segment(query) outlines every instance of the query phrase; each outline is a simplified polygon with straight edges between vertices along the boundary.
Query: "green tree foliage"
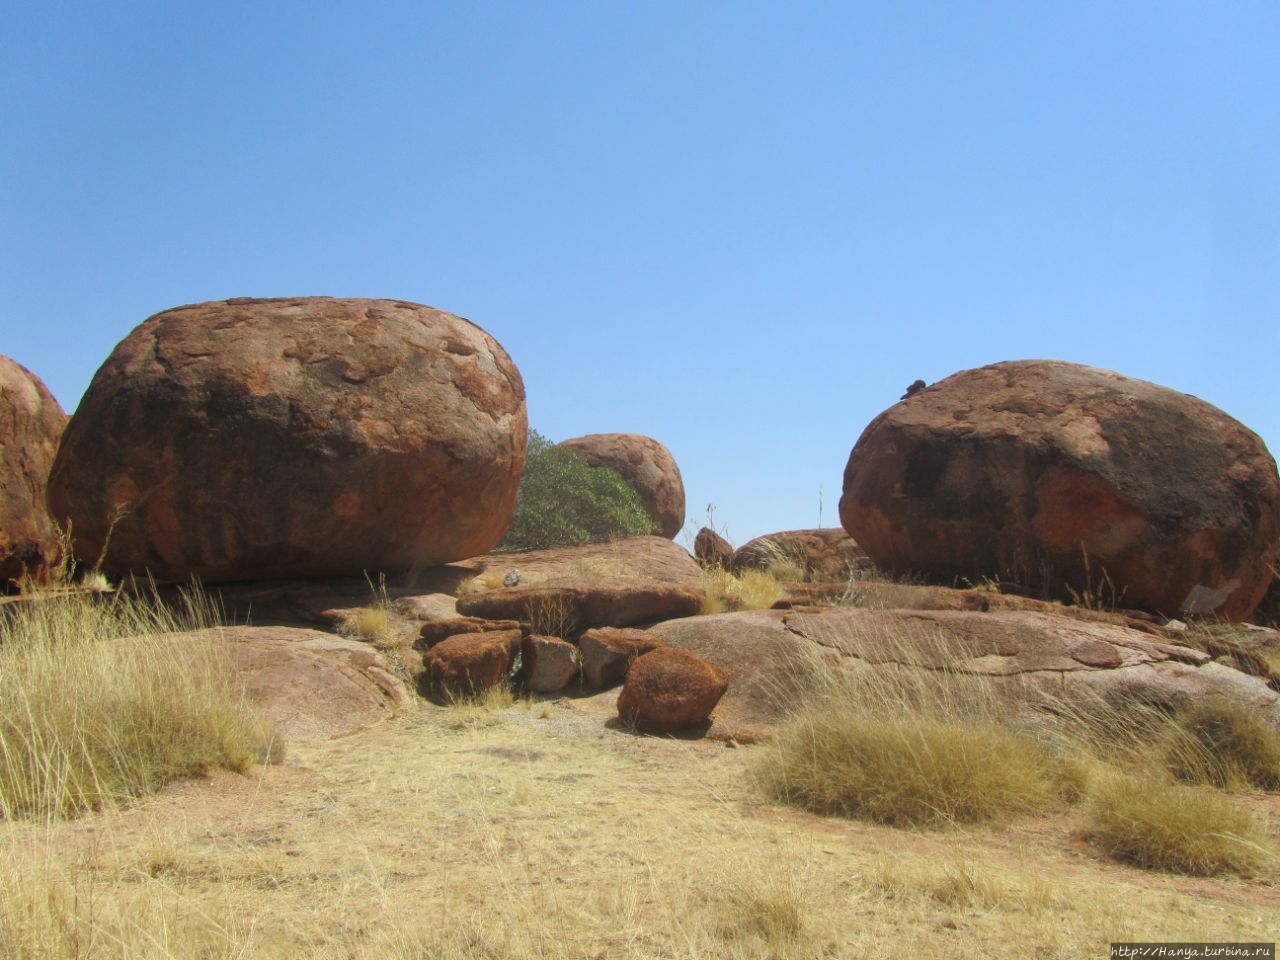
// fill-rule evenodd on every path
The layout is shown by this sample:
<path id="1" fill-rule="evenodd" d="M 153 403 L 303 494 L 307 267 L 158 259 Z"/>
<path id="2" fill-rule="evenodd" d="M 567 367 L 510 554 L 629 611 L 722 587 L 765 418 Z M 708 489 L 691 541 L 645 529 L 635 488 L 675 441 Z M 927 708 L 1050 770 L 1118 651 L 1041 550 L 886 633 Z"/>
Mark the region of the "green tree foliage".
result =
<path id="1" fill-rule="evenodd" d="M 615 538 L 655 533 L 656 524 L 648 514 L 635 490 L 614 470 L 607 467 L 592 467 L 583 455 L 572 449 L 556 445 L 536 431 L 530 430 L 527 462 L 521 483 L 516 514 L 504 540 L 497 549 L 501 551 L 526 550 L 606 541 Z"/>

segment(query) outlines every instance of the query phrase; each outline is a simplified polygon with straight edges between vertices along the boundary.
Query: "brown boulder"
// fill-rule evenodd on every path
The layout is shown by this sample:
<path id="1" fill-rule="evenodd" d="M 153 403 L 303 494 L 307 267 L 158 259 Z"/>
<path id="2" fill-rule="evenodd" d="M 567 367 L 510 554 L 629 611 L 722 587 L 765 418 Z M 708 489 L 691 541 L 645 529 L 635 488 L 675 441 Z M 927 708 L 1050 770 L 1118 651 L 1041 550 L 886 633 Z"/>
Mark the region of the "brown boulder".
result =
<path id="1" fill-rule="evenodd" d="M 549 580 L 534 586 L 496 589 L 459 598 L 457 608 L 460 615 L 494 620 L 509 619 L 530 623 L 536 633 L 552 633 L 571 640 L 593 627 L 624 627 L 695 615 L 700 609 L 703 595 L 691 586 L 633 577 L 607 577 L 590 580 L 567 578 Z"/>
<path id="2" fill-rule="evenodd" d="M 45 506 L 46 485 L 60 437 L 67 421 L 66 415 L 42 381 L 27 369 L 9 358 L 0 355 L 0 590 L 10 581 L 29 575 L 39 578 L 48 566 L 59 559 L 58 535 Z"/>
<path id="3" fill-rule="evenodd" d="M 455 617 L 425 622 L 419 632 L 419 637 L 414 646 L 419 649 L 427 650 L 451 637 L 462 634 L 476 634 L 522 630 L 522 624 L 516 620 L 492 620 L 475 617 Z"/>
<path id="4" fill-rule="evenodd" d="M 674 732 L 705 724 L 728 687 L 728 678 L 721 669 L 686 650 L 669 647 L 661 647 L 639 657 L 632 663 L 617 702 L 619 718 L 643 730 L 658 732 Z"/>
<path id="5" fill-rule="evenodd" d="M 661 535 L 669 539 L 675 537 L 685 522 L 685 495 L 682 478 L 674 458 L 664 445 L 644 435 L 613 433 L 588 435 L 563 441 L 560 445 L 571 448 L 582 454 L 593 467 L 605 466 L 615 470 L 635 489 L 648 513 L 658 526 Z"/>
<path id="6" fill-rule="evenodd" d="M 580 669 L 580 657 L 578 648 L 572 644 L 555 637 L 533 636 L 527 638 L 523 646 L 523 655 L 526 659 L 523 669 L 527 678 L 528 689 L 534 694 L 547 694 L 559 692 L 567 687 L 578 677 Z"/>
<path id="7" fill-rule="evenodd" d="M 584 684 L 589 688 L 602 689 L 622 681 L 625 677 L 631 664 L 639 657 L 666 645 L 664 640 L 643 630 L 632 629 L 598 628 L 583 633 L 578 645 L 581 659 Z"/>
<path id="8" fill-rule="evenodd" d="M 918 573 L 939 581 L 996 579 L 1019 590 L 1064 597 L 1088 593 L 1122 605 L 1172 614 L 1180 611 L 1237 620 L 1248 616 L 1266 591 L 1280 533 L 1280 485 L 1275 462 L 1258 436 L 1203 400 L 1104 370 L 1056 361 L 1018 361 L 961 372 L 919 392 L 879 415 L 864 431 L 847 461 L 840 510 L 842 524 L 880 568 L 899 574 Z"/>
<path id="9" fill-rule="evenodd" d="M 769 569 L 781 561 L 793 563 L 803 575 L 802 579 L 814 581 L 846 583 L 852 574 L 869 568 L 870 562 L 866 554 L 843 528 L 817 528 L 774 533 L 751 540 L 733 554 L 732 568 L 739 572 L 746 569 Z"/>
<path id="10" fill-rule="evenodd" d="M 708 568 L 732 569 L 734 552 L 732 545 L 722 536 L 710 528 L 702 527 L 696 535 L 694 545 L 694 555 L 699 563 Z"/>
<path id="11" fill-rule="evenodd" d="M 73 522 L 79 554 L 95 559 L 110 536 L 104 566 L 115 573 L 151 573 L 161 580 L 233 580 L 322 577 L 429 566 L 480 554 L 500 541 L 513 514 L 525 456 L 527 424 L 523 383 L 512 361 L 494 339 L 469 321 L 428 307 L 399 301 L 319 298 L 241 299 L 181 307 L 152 316 L 121 342 L 96 375 L 68 427 L 50 477 L 49 502 L 56 519 Z"/>
<path id="12" fill-rule="evenodd" d="M 424 670 L 423 679 L 430 692 L 442 696 L 469 696 L 481 693 L 501 683 L 510 675 L 512 666 L 521 652 L 522 630 L 512 630 L 454 635 L 433 646 L 423 657 Z"/>

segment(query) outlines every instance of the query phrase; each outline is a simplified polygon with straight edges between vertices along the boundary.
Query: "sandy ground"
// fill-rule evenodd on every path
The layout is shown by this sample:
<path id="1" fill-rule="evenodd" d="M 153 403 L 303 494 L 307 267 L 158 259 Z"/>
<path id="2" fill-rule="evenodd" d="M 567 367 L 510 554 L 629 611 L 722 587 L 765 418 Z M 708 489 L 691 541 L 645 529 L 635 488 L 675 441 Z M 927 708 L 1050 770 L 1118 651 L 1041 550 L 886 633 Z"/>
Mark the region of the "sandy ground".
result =
<path id="1" fill-rule="evenodd" d="M 609 726 L 613 694 L 591 698 L 498 708 L 417 706 L 392 720 L 343 740 L 293 746 L 281 765 L 183 783 L 123 809 L 61 824 L 0 824 L 11 871 L 28 872 L 69 891 L 64 911 L 87 911 L 88 922 L 107 929 L 116 910 L 148 923 L 185 925 L 213 944 L 190 955 L 290 957 L 1105 957 L 1110 941 L 1280 940 L 1280 886 L 1276 879 L 1203 879 L 1148 872 L 1108 862 L 1077 836 L 1079 812 L 1067 810 L 992 827 L 914 832 L 810 815 L 763 801 L 751 776 L 763 747 L 641 736 Z M 1267 820 L 1274 839 L 1280 821 L 1280 796 L 1246 795 L 1237 798 Z M 182 954 L 171 945 L 138 956 Z"/>

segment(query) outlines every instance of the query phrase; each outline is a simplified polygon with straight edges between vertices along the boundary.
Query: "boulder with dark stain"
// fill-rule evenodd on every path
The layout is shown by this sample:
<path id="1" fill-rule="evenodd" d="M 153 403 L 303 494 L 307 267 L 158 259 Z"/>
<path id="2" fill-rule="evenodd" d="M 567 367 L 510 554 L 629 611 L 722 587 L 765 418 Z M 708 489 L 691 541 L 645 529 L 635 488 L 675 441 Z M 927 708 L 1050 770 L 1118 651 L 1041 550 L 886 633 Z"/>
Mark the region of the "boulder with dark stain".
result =
<path id="1" fill-rule="evenodd" d="M 845 468 L 841 523 L 880 568 L 899 574 L 920 574 L 937 581 L 996 579 L 1019 591 L 1067 598 L 1078 596 L 1167 614 L 1184 613 L 1243 619 L 1257 606 L 1268 586 L 1280 531 L 1280 484 L 1274 459 L 1258 436 L 1220 410 L 1196 398 L 1109 371 L 1057 361 L 1017 361 L 961 372 L 918 392 L 878 416 L 862 433 Z"/>
<path id="2" fill-rule="evenodd" d="M 4 356 L 0 356 L 0 590 L 9 581 L 28 576 L 40 578 L 60 556 L 57 532 L 46 508 L 46 485 L 56 450 L 67 420 L 65 413 L 42 381 L 23 366 Z"/>
<path id="3" fill-rule="evenodd" d="M 93 559 L 106 547 L 104 566 L 111 573 L 212 581 L 340 576 L 430 566 L 481 554 L 500 541 L 513 514 L 525 457 L 527 426 L 524 386 L 515 365 L 494 338 L 463 318 L 410 302 L 316 297 L 266 300 L 237 299 L 175 308 L 149 318 L 120 343 L 94 378 L 63 439 L 50 479 L 49 501 L 56 519 L 73 522 L 78 554 Z"/>

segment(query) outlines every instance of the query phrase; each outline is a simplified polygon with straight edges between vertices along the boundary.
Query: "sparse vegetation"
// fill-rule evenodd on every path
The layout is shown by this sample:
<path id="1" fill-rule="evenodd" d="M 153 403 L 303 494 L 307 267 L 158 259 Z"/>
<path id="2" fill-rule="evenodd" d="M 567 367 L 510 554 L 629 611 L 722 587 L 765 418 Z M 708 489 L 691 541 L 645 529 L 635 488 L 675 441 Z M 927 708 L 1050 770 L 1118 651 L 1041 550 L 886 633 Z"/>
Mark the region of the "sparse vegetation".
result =
<path id="1" fill-rule="evenodd" d="M 1218 697 L 1193 704 L 1182 711 L 1167 728 L 1161 747 L 1166 766 L 1181 781 L 1225 788 L 1256 787 L 1269 790 L 1280 790 L 1280 735 L 1259 716 L 1239 704 Z"/>
<path id="2" fill-rule="evenodd" d="M 616 471 L 606 467 L 592 467 L 582 454 L 570 448 L 557 445 L 531 429 L 525 471 L 522 477 L 516 514 L 504 539 L 497 549 L 501 551 L 516 551 L 604 542 L 611 539 L 654 533 L 656 525 L 643 506 L 638 494 Z"/>
<path id="3" fill-rule="evenodd" d="M 770 571 L 747 569 L 738 574 L 717 567 L 702 572 L 703 599 L 700 612 L 709 615 L 747 609 L 768 609 L 785 595 L 782 586 Z"/>
<path id="4" fill-rule="evenodd" d="M 213 621 L 211 611 L 198 595 L 191 599 L 183 616 L 128 593 L 100 600 L 87 593 L 66 593 L 0 608 L 0 818 L 74 814 L 112 804 L 156 789 L 173 780 L 220 768 L 242 770 L 265 759 L 272 751 L 272 729 L 249 712 L 214 633 L 185 637 L 180 644 L 164 634 L 207 626 Z"/>
<path id="5" fill-rule="evenodd" d="M 1043 744 L 1012 728 L 1012 704 L 985 679 L 907 668 L 895 670 L 870 669 L 826 677 L 768 748 L 758 772 L 759 783 L 771 798 L 810 810 L 901 826 L 920 826 L 979 822 L 1041 809 L 1063 793 L 1071 775 Z"/>
<path id="6" fill-rule="evenodd" d="M 1274 852 L 1268 850 L 1266 837 L 1255 818 L 1212 789 L 1198 786 L 1168 785 L 1152 778 L 1114 776 L 1095 789 L 1089 805 L 1086 836 L 1114 858 L 1146 868 L 1198 875 L 1230 873 L 1249 875 L 1257 871 L 1264 862 L 1276 860 Z"/>

